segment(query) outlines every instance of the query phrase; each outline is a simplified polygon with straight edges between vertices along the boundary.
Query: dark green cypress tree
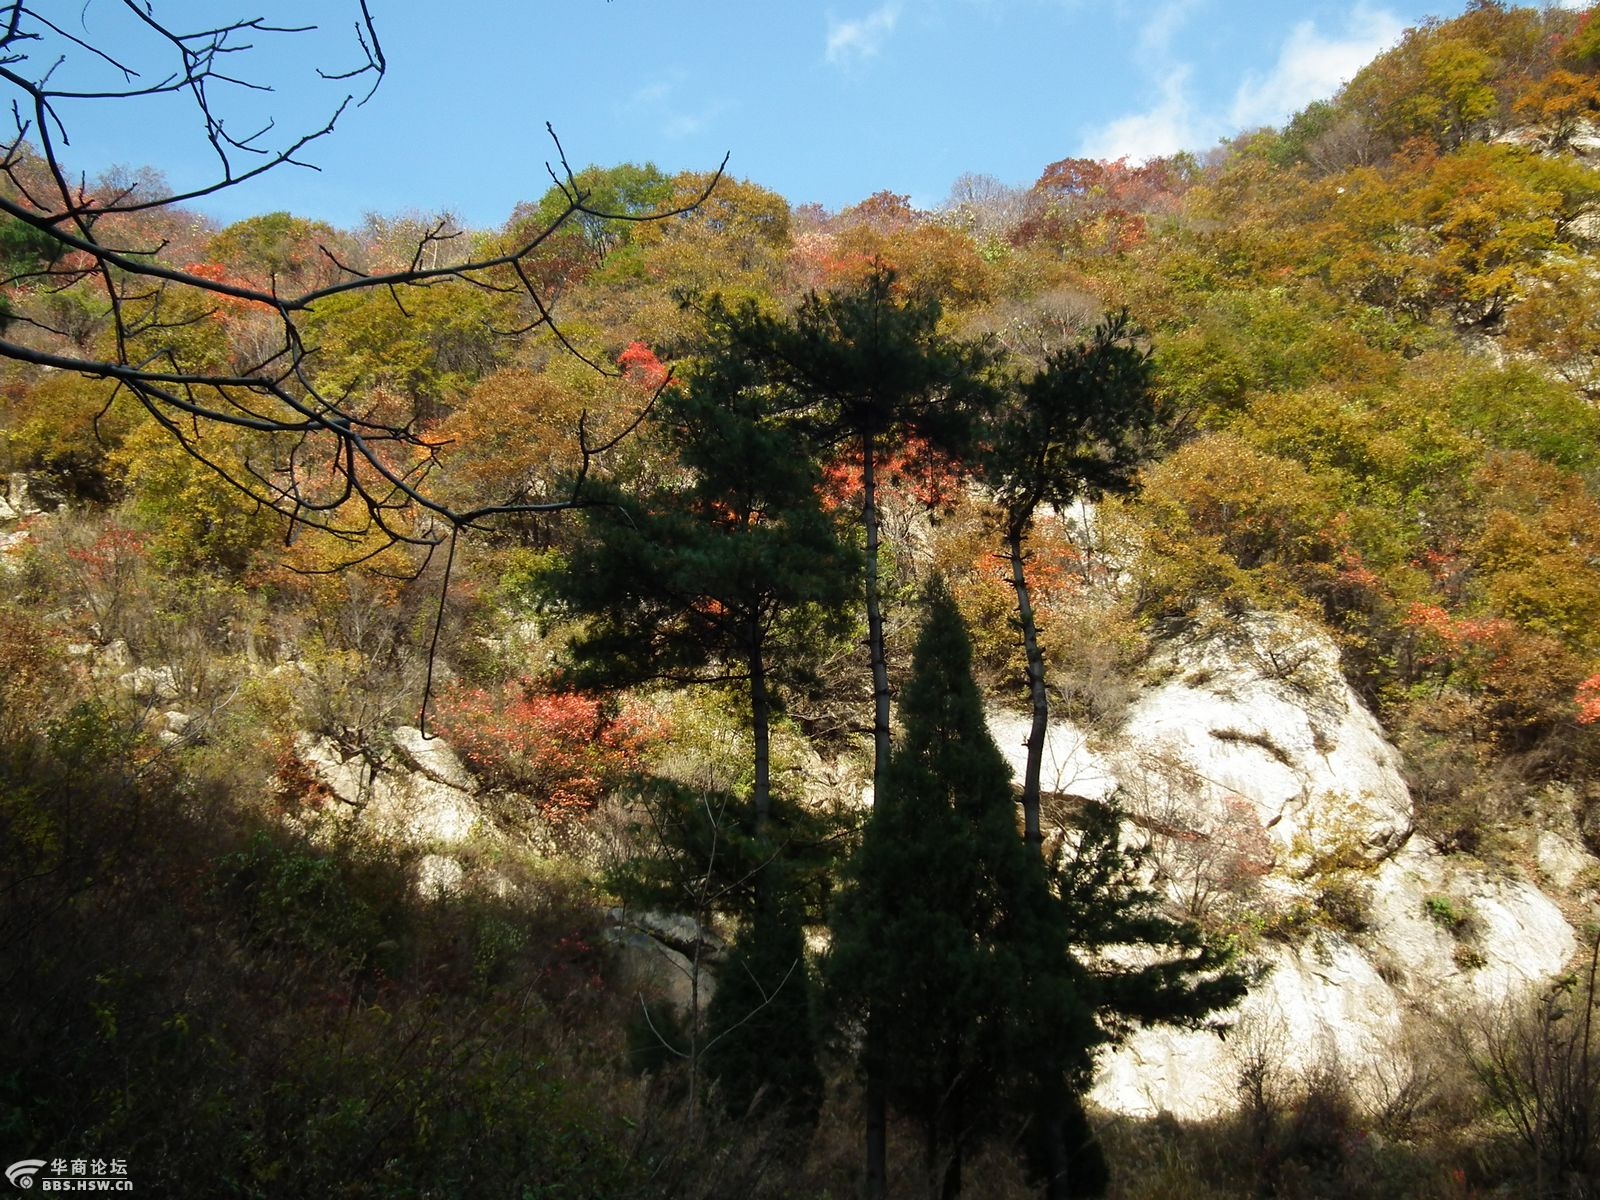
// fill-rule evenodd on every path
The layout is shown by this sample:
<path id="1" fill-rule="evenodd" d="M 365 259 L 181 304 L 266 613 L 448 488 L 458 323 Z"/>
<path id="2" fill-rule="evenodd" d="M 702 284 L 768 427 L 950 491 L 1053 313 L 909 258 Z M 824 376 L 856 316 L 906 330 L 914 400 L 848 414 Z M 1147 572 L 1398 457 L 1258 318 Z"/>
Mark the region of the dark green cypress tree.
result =
<path id="1" fill-rule="evenodd" d="M 1196 1024 L 1242 997 L 1247 979 L 1233 966 L 1231 950 L 1162 915 L 1158 898 L 1138 884 L 1136 857 L 1121 848 L 1115 810 L 1091 808 L 1073 855 L 1048 865 L 1019 834 L 1009 768 L 988 733 L 980 694 L 971 676 L 971 645 L 953 602 L 936 582 L 900 707 L 902 733 L 835 912 L 828 978 L 841 1015 L 860 1043 L 870 1122 L 878 1098 L 923 1126 L 932 1195 L 953 1196 L 960 1190 L 962 1161 L 973 1144 L 989 1135 L 1026 1126 L 1032 1169 L 1051 1199 L 1102 1195 L 1108 1182 L 1106 1164 L 1085 1118 L 1081 1097 L 1092 1082 L 1094 1052 L 1138 1023 Z M 868 1192 L 880 1196 L 886 1178 L 870 1150 L 883 1131 L 869 1129 Z M 1153 951 L 1139 966 L 1100 951 L 1134 945 Z"/>
<path id="2" fill-rule="evenodd" d="M 1041 1077 L 1084 1080 L 1097 1036 L 1082 973 L 1070 956 L 1060 908 L 1051 895 L 1044 865 L 1018 838 L 1009 769 L 986 729 L 980 694 L 971 676 L 971 646 L 955 605 L 941 585 L 935 584 L 900 706 L 902 730 L 835 916 L 829 973 L 836 995 L 861 1034 L 869 1116 L 877 1096 L 922 1125 L 931 1192 L 951 1197 L 960 1191 L 963 1159 L 975 1141 L 1006 1126 L 1009 1115 L 1038 1103 Z M 877 1132 L 869 1132 L 869 1191 L 882 1189 L 870 1145 Z"/>

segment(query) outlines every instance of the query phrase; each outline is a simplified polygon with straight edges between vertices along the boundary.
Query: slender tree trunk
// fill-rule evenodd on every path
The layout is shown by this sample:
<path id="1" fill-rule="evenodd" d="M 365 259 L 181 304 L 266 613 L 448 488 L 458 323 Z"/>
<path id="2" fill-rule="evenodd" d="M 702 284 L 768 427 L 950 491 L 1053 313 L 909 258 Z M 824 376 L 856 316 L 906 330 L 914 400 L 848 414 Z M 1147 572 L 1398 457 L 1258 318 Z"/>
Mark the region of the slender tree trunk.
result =
<path id="1" fill-rule="evenodd" d="M 752 797 L 754 813 L 754 833 L 759 839 L 766 833 L 770 817 L 771 797 L 770 774 L 770 740 L 771 702 L 765 668 L 763 640 L 759 624 L 759 614 L 753 612 L 750 618 L 748 664 L 752 710 L 752 728 L 754 759 L 754 780 Z"/>
<path id="2" fill-rule="evenodd" d="M 962 1174 L 966 1126 L 961 1098 L 962 1085 L 958 1082 L 949 1089 L 945 1102 L 932 1124 L 930 1154 L 930 1200 L 958 1200 L 962 1189 Z"/>
<path id="3" fill-rule="evenodd" d="M 963 1161 L 964 1151 L 962 1139 L 958 1136 L 952 1143 L 949 1160 L 944 1173 L 941 1200 L 958 1200 L 963 1187 Z"/>
<path id="4" fill-rule="evenodd" d="M 1049 706 L 1043 658 L 1038 642 L 1035 618 L 1025 574 L 1022 541 L 1025 524 L 1012 520 L 1007 529 L 1007 553 L 1012 569 L 1012 584 L 1017 597 L 1019 623 L 1025 649 L 1032 713 L 1021 801 L 1024 814 L 1024 837 L 1029 846 L 1042 846 L 1041 797 L 1042 758 L 1048 730 Z"/>
<path id="5" fill-rule="evenodd" d="M 879 554 L 879 516 L 876 501 L 875 437 L 869 433 L 863 436 L 863 517 L 866 539 L 866 597 L 869 649 L 873 681 L 874 703 L 874 804 L 881 800 L 881 790 L 890 750 L 890 699 L 880 587 Z"/>
<path id="6" fill-rule="evenodd" d="M 876 492 L 875 436 L 869 432 L 862 437 L 863 520 L 865 528 L 866 599 L 869 649 L 873 679 L 874 709 L 874 753 L 873 776 L 875 805 L 883 801 L 883 785 L 890 752 L 890 701 L 879 577 L 879 526 Z M 865 1193 L 867 1200 L 883 1200 L 887 1195 L 887 1089 L 884 1035 L 881 1015 L 868 1013 L 865 1053 L 865 1146 L 866 1160 Z"/>
<path id="7" fill-rule="evenodd" d="M 885 1050 L 881 1016 L 868 1013 L 863 1060 L 865 1068 L 865 1169 L 864 1194 L 867 1200 L 883 1200 L 887 1195 L 887 1082 L 885 1076 Z"/>

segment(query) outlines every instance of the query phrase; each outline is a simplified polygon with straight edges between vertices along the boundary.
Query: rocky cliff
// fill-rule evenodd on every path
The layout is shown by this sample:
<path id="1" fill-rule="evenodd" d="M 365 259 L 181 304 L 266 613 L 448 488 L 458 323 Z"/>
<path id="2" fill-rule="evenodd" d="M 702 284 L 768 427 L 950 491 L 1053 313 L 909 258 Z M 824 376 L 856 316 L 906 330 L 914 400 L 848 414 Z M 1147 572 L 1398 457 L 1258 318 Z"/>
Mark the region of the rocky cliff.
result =
<path id="1" fill-rule="evenodd" d="M 1550 830 L 1529 835 L 1523 869 L 1440 854 L 1413 831 L 1410 800 L 1399 757 L 1378 723 L 1340 675 L 1337 650 L 1323 631 L 1290 617 L 1261 615 L 1211 622 L 1205 632 L 1161 648 L 1151 664 L 1150 680 L 1115 734 L 1093 733 L 1059 720 L 1050 725 L 1043 783 L 1063 816 L 1076 800 L 1115 800 L 1128 810 L 1127 839 L 1147 849 L 1151 881 L 1196 918 L 1236 930 L 1263 977 L 1221 1032 L 1143 1030 L 1105 1057 L 1093 1100 L 1125 1114 L 1206 1118 L 1236 1105 L 1241 1072 L 1264 1056 L 1286 1074 L 1335 1069 L 1361 1091 L 1393 1087 L 1399 1046 L 1418 1029 L 1441 1029 L 1473 1010 L 1500 1005 L 1563 971 L 1578 946 L 1569 916 L 1581 911 L 1571 888 L 1596 861 L 1576 842 Z M 1025 756 L 1026 717 L 995 711 L 990 726 L 1019 773 Z"/>

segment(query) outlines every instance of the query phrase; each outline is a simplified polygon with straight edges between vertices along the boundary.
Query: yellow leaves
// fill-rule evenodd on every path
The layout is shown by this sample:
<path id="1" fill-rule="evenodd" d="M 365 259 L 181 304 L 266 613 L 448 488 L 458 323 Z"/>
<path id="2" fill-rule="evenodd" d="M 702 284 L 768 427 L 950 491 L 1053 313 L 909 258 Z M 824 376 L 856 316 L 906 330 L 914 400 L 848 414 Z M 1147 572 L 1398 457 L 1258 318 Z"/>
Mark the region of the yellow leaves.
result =
<path id="1" fill-rule="evenodd" d="M 1507 345 L 1516 350 L 1541 356 L 1565 379 L 1594 399 L 1600 395 L 1600 285 L 1587 261 L 1557 263 L 1545 268 L 1522 302 L 1509 313 L 1505 337 Z"/>
<path id="2" fill-rule="evenodd" d="M 1600 648 L 1600 514 L 1600 506 L 1579 478 L 1520 453 L 1497 457 L 1479 474 L 1491 506 L 1472 549 L 1484 577 L 1480 588 L 1491 604 L 1532 632 L 1556 638 L 1569 647 L 1595 654 Z"/>
<path id="3" fill-rule="evenodd" d="M 130 426 L 133 401 L 125 395 L 114 400 L 115 385 L 60 371 L 37 378 L 31 386 L 19 385 L 0 397 L 0 440 L 9 469 L 43 471 L 77 497 L 104 500 L 110 495 L 113 483 L 106 460 L 108 450 L 120 443 Z"/>
<path id="4" fill-rule="evenodd" d="M 1543 255 L 1556 248 L 1564 200 L 1559 193 L 1537 188 L 1522 169 L 1525 153 L 1505 146 L 1473 146 L 1441 157 L 1425 151 L 1398 159 L 1387 169 L 1363 168 L 1330 176 L 1312 187 L 1290 216 L 1302 229 L 1300 238 L 1286 249 L 1290 266 L 1303 254 L 1302 270 L 1314 272 L 1333 288 L 1394 313 L 1425 317 L 1441 307 L 1460 323 L 1494 320 L 1520 294 L 1523 278 L 1539 264 Z"/>
<path id="5" fill-rule="evenodd" d="M 1544 132 L 1546 144 L 1554 150 L 1567 148 L 1585 121 L 1600 113 L 1600 78 L 1559 69 L 1546 76 L 1512 103 L 1513 113 L 1519 118 L 1541 127 Z"/>
<path id="6" fill-rule="evenodd" d="M 837 258 L 868 264 L 879 260 L 895 268 L 902 286 L 909 294 L 936 299 L 950 311 L 969 309 L 992 299 L 996 289 L 995 270 L 981 256 L 970 238 L 957 231 L 933 224 L 907 225 L 885 233 L 864 224 L 844 231 L 835 239 L 834 252 Z"/>
<path id="7" fill-rule="evenodd" d="M 446 467 L 451 491 L 472 503 L 503 503 L 514 500 L 533 501 L 552 497 L 561 476 L 575 472 L 581 460 L 578 429 L 588 399 L 574 388 L 566 387 L 553 376 L 519 368 L 498 371 L 478 384 L 450 416 L 437 427 L 436 438 Z"/>
<path id="8" fill-rule="evenodd" d="M 318 389 L 330 397 L 386 391 L 406 399 L 411 410 L 425 414 L 456 401 L 480 378 L 494 369 L 506 351 L 506 343 L 494 333 L 496 329 L 508 329 L 520 323 L 503 296 L 461 286 L 419 286 L 387 291 L 349 293 L 320 302 L 306 326 Z"/>
<path id="9" fill-rule="evenodd" d="M 277 519 L 252 503 L 210 467 L 186 451 L 169 433 L 150 420 L 135 428 L 111 460 L 123 471 L 135 510 L 152 532 L 150 551 L 152 559 L 167 568 L 242 570 L 253 553 L 279 529 Z M 213 463 L 239 478 L 246 472 L 244 448 L 231 442 L 217 429 L 210 429 L 195 445 Z"/>

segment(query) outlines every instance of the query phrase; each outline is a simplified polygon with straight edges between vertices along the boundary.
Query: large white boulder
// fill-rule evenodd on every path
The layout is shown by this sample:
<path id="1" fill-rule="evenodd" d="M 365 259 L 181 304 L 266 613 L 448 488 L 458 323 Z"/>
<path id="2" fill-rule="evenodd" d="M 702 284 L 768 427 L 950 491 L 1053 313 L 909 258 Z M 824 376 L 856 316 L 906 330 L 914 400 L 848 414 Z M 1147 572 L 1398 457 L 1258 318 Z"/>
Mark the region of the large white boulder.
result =
<path id="1" fill-rule="evenodd" d="M 1239 804 L 1250 807 L 1283 864 L 1303 866 L 1331 852 L 1380 860 L 1404 843 L 1412 828 L 1411 803 L 1398 756 L 1376 720 L 1342 678 L 1337 648 L 1323 631 L 1308 623 L 1285 615 L 1255 614 L 1214 625 L 1205 637 L 1168 647 L 1157 660 L 1169 677 L 1135 702 L 1123 729 L 1123 748 L 1112 757 L 1114 771 L 1133 792 L 1152 777 L 1178 781 L 1193 803 L 1214 820 L 1235 818 Z M 1141 796 L 1129 795 L 1135 809 Z"/>
<path id="2" fill-rule="evenodd" d="M 1412 827 L 1411 805 L 1398 754 L 1340 673 L 1337 649 L 1322 630 L 1286 615 L 1256 614 L 1213 624 L 1205 636 L 1161 649 L 1151 668 L 1163 680 L 1135 700 L 1118 734 L 1097 739 L 1070 722 L 1052 721 L 1046 737 L 1041 784 L 1044 790 L 1102 801 L 1116 795 L 1135 817 L 1159 827 L 1177 825 L 1200 832 L 1237 827 L 1246 816 L 1265 834 L 1276 862 L 1304 865 L 1334 849 L 1378 862 L 1405 842 Z M 994 709 L 989 716 L 991 731 L 1020 778 L 1030 723 L 1025 715 Z"/>
<path id="3" fill-rule="evenodd" d="M 347 751 L 331 738 L 302 734 L 296 738 L 296 752 L 335 798 L 360 812 L 363 819 L 388 836 L 418 845 L 455 846 L 469 839 L 480 825 L 481 811 L 471 793 L 416 770 L 369 754 Z"/>
<path id="4" fill-rule="evenodd" d="M 1398 754 L 1340 672 L 1337 647 L 1319 626 L 1283 614 L 1213 619 L 1202 634 L 1161 648 L 1151 662 L 1154 682 L 1136 699 L 1116 734 L 1092 734 L 1065 721 L 1051 722 L 1044 748 L 1043 790 L 1091 800 L 1117 799 L 1134 821 L 1129 841 L 1154 845 L 1150 879 L 1180 903 L 1204 905 L 1249 894 L 1250 911 L 1279 921 L 1289 940 L 1261 939 L 1250 958 L 1266 972 L 1235 1012 L 1221 1015 L 1230 1032 L 1144 1029 L 1104 1055 L 1092 1099 L 1105 1108 L 1133 1115 L 1204 1119 L 1231 1110 L 1239 1103 L 1239 1075 L 1251 1060 L 1265 1060 L 1285 1078 L 1333 1066 L 1361 1091 L 1393 1077 L 1404 1017 L 1430 1011 L 1443 1021 L 1479 1005 L 1493 1005 L 1559 975 L 1577 948 L 1577 938 L 1556 904 L 1531 884 L 1466 860 L 1438 855 L 1410 837 L 1413 813 Z M 1024 715 L 995 711 L 988 715 L 992 733 L 1020 778 L 1030 723 Z M 1575 877 L 1585 868 L 1581 851 L 1546 838 L 1537 853 L 1549 876 Z M 1346 929 L 1316 910 L 1330 881 L 1347 896 Z"/>

